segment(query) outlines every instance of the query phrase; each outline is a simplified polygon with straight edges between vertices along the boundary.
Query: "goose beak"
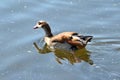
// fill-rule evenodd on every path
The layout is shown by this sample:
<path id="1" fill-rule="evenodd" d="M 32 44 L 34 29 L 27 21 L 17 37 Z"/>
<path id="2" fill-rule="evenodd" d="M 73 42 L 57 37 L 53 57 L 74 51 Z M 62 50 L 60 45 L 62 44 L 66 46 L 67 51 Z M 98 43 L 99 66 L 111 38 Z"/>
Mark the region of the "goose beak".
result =
<path id="1" fill-rule="evenodd" d="M 33 29 L 38 29 L 39 27 L 38 26 L 34 26 Z"/>

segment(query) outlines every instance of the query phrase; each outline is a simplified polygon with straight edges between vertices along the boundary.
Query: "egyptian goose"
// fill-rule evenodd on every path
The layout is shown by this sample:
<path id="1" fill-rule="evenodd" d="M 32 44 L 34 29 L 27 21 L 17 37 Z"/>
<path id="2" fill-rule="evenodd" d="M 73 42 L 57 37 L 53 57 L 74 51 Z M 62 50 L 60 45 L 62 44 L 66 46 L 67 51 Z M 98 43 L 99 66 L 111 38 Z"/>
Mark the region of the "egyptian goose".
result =
<path id="1" fill-rule="evenodd" d="M 59 35 L 54 35 L 54 37 L 51 31 L 51 29 L 49 25 L 46 21 L 38 21 L 34 27 L 34 29 L 42 28 L 45 32 L 45 36 L 44 39 L 45 43 L 49 46 L 57 46 L 55 45 L 60 46 L 62 45 L 63 48 L 65 45 L 69 46 L 69 48 L 73 49 L 71 48 L 75 48 L 80 49 L 85 47 L 87 44 L 87 43 L 91 41 L 92 37 L 93 36 L 84 36 L 79 34 L 75 32 L 64 32 L 57 34 Z"/>

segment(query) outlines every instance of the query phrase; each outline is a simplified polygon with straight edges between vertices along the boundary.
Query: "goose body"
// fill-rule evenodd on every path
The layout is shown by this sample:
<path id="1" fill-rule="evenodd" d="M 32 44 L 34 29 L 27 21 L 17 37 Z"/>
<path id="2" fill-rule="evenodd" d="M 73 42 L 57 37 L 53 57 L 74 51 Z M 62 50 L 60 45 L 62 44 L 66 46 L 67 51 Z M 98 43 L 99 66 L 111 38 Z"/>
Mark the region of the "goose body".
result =
<path id="1" fill-rule="evenodd" d="M 91 41 L 92 37 L 93 36 L 84 36 L 79 34 L 75 32 L 63 32 L 53 36 L 52 32 L 51 31 L 50 27 L 48 23 L 44 21 L 38 21 L 36 25 L 35 24 L 34 29 L 43 28 L 45 32 L 45 36 L 44 39 L 45 43 L 49 46 L 57 47 L 68 48 L 66 47 L 71 48 L 80 48 L 78 49 L 84 48 L 87 44 L 87 43 Z"/>

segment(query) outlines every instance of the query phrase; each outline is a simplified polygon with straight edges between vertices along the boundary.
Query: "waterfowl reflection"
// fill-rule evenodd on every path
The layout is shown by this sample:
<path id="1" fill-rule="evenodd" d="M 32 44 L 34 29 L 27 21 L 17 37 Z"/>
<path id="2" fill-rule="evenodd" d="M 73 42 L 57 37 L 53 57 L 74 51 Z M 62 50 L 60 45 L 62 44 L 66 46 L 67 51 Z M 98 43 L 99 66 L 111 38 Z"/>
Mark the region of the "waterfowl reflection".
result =
<path id="1" fill-rule="evenodd" d="M 64 63 L 61 61 L 66 60 L 64 61 L 68 60 L 68 62 L 72 64 L 76 63 L 80 63 L 80 62 L 84 61 L 90 64 L 91 66 L 93 63 L 93 62 L 90 58 L 90 52 L 85 49 L 85 48 L 78 50 L 72 50 L 58 49 L 59 48 L 55 49 L 52 49 L 47 46 L 47 45 L 46 43 L 42 49 L 35 43 L 33 43 L 37 51 L 41 54 L 47 54 L 51 52 L 53 52 L 56 58 L 56 61 L 61 64 Z"/>

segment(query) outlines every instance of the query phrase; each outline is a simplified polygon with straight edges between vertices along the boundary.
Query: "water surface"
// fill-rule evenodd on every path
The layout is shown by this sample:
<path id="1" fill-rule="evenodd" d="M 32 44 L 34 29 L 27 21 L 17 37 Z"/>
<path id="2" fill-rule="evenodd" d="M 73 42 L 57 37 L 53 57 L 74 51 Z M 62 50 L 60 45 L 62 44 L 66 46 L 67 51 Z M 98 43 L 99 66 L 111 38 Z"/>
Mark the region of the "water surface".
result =
<path id="1" fill-rule="evenodd" d="M 35 0 L 37 1 L 29 0 L 2 0 L 0 3 L 0 46 L 1 44 L 0 51 L 0 80 L 49 80 L 47 79 L 54 80 L 120 80 L 120 44 L 120 8 L 120 0 L 76 0 L 78 1 L 70 0 L 66 0 L 62 1 L 58 0 L 51 0 L 53 1 L 47 0 Z M 75 63 L 74 65 L 70 64 L 68 60 L 62 60 L 62 64 L 60 64 L 55 60 L 55 56 L 52 52 L 48 54 L 39 54 L 34 47 L 33 44 L 34 41 L 37 42 L 42 39 L 44 34 L 43 30 L 33 30 L 33 27 L 38 20 L 46 20 L 50 25 L 54 34 L 65 31 L 73 31 L 78 32 L 85 35 L 90 35 L 94 36 L 94 38 L 91 43 L 88 44 L 86 48 L 90 53 L 90 58 L 94 63 L 94 65 L 91 65 L 84 61 L 83 61 L 79 63 Z"/>

